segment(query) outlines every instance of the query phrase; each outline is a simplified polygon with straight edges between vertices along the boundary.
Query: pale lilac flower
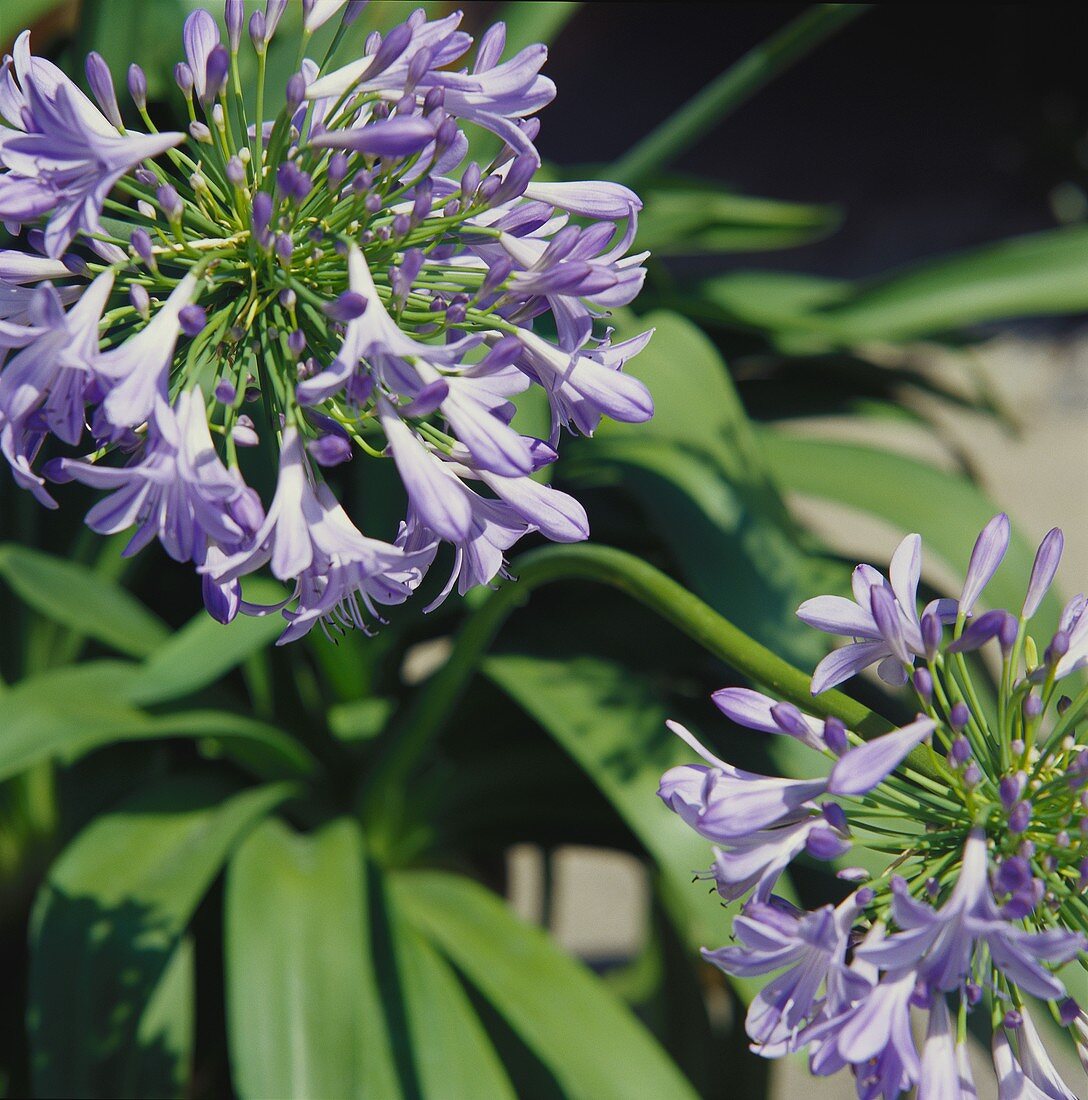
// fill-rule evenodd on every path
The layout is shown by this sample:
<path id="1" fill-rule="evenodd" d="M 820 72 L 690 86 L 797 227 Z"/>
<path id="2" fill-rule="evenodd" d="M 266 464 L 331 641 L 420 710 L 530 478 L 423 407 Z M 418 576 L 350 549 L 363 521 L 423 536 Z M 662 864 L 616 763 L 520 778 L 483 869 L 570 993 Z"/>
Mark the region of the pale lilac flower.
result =
<path id="1" fill-rule="evenodd" d="M 23 97 L 22 118 L 7 120 L 19 130 L 0 134 L 0 162 L 7 171 L 0 175 L 0 219 L 23 224 L 46 214 L 45 249 L 50 258 L 60 257 L 77 233 L 95 233 L 100 229 L 99 216 L 106 198 L 116 181 L 141 163 L 182 142 L 184 135 L 177 133 L 120 135 L 77 87 L 47 61 L 30 56 L 28 31 L 16 41 L 13 66 L 19 82 L 13 94 Z"/>

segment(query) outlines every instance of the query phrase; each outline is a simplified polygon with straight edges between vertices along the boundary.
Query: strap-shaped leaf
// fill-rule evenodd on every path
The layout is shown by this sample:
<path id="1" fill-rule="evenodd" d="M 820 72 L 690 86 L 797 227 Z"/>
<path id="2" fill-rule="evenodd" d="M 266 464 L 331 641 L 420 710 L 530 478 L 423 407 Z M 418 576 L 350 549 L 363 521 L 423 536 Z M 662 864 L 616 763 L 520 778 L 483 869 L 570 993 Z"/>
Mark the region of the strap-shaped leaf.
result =
<path id="1" fill-rule="evenodd" d="M 240 615 L 228 625 L 219 624 L 202 611 L 172 636 L 166 644 L 158 648 L 144 666 L 129 695 L 132 701 L 146 704 L 162 702 L 186 696 L 217 680 L 249 657 L 272 643 L 285 627 L 283 619 L 275 613 L 259 617 Z M 254 578 L 246 584 L 246 598 L 255 603 L 274 604 L 285 598 L 282 587 L 261 578 Z"/>
<path id="2" fill-rule="evenodd" d="M 143 791 L 113 811 L 100 816 L 82 831 L 55 862 L 37 900 L 31 929 L 30 1025 L 35 1092 L 46 1096 L 171 1096 L 183 1092 L 191 1011 L 186 954 L 177 955 L 189 919 L 236 843 L 293 789 L 283 784 L 235 792 L 207 776 L 173 777 Z"/>
<path id="3" fill-rule="evenodd" d="M 696 1095 L 688 1082 L 630 1011 L 581 965 L 555 948 L 543 932 L 523 923 L 494 895 L 470 880 L 441 872 L 405 872 L 392 878 L 392 894 L 397 907 L 441 950 L 480 992 L 553 1075 L 564 1096 L 592 1100 L 628 1100 L 632 1097 L 667 1097 L 671 1100 L 688 1100 Z"/>
<path id="4" fill-rule="evenodd" d="M 11 543 L 0 546 L 0 575 L 20 598 L 35 610 L 61 625 L 102 642 L 119 652 L 134 657 L 146 657 L 168 638 L 169 632 L 165 624 L 126 590 L 86 566 Z"/>
<path id="5" fill-rule="evenodd" d="M 838 501 L 888 521 L 904 532 L 921 531 L 925 548 L 962 576 L 978 532 L 1000 508 L 966 478 L 904 455 L 864 445 L 806 438 L 768 429 L 762 433 L 765 453 L 779 482 L 787 489 L 818 498 Z M 1014 528 L 1005 562 L 987 588 L 983 602 L 1017 612 L 1024 598 L 1026 581 L 1031 569 L 1035 548 Z M 1045 623 L 1056 628 L 1061 605 L 1053 590 L 1047 597 L 1040 612 Z"/>
<path id="6" fill-rule="evenodd" d="M 310 835 L 301 835 L 272 819 L 253 832 L 231 862 L 227 877 L 225 931 L 228 1032 L 234 1083 L 243 1099 L 260 1100 L 270 1097 L 333 1098 L 371 1097 L 394 1100 L 402 1094 L 370 952 L 368 893 L 361 833 L 353 822 L 343 818 Z"/>
<path id="7" fill-rule="evenodd" d="M 489 656 L 483 670 L 570 754 L 608 799 L 657 864 L 672 915 L 694 948 L 720 940 L 726 923 L 719 902 L 705 890 L 691 884 L 693 872 L 710 864 L 710 846 L 661 804 L 655 794 L 662 774 L 672 766 L 691 762 L 693 752 L 664 726 L 670 714 L 650 685 L 613 661 L 587 656 L 555 656 L 520 652 Z"/>
<path id="8" fill-rule="evenodd" d="M 70 759 L 112 742 L 185 736 L 220 740 L 227 751 L 262 778 L 296 777 L 308 774 L 316 767 L 313 757 L 297 740 L 277 728 L 251 718 L 223 711 L 190 710 L 152 716 L 127 702 L 140 667 L 126 662 L 98 661 L 55 670 L 27 679 L 5 694 L 0 720 L 0 779 L 22 771 L 42 760 L 58 757 Z"/>

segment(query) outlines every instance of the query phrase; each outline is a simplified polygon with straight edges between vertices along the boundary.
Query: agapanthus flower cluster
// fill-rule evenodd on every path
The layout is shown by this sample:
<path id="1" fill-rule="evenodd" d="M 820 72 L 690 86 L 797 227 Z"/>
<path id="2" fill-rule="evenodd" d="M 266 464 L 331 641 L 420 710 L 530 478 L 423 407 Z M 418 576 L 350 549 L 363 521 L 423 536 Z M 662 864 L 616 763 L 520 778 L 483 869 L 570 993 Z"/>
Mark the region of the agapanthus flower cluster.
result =
<path id="1" fill-rule="evenodd" d="M 620 369 L 650 336 L 615 343 L 602 317 L 635 298 L 643 279 L 642 255 L 629 255 L 641 202 L 629 189 L 608 182 L 541 183 L 534 114 L 554 97 L 554 84 L 539 73 L 547 50 L 534 45 L 504 60 L 505 28 L 497 23 L 473 43 L 456 14 L 430 22 L 420 10 L 384 35 L 371 33 L 342 65 L 362 3 L 304 0 L 297 69 L 284 88 L 266 88 L 267 55 L 288 1 L 272 0 L 245 21 L 242 0 L 226 0 L 223 27 L 204 9 L 188 16 L 175 81 L 190 122 L 186 132 L 158 132 L 147 110 L 147 78 L 136 63 L 127 70 L 127 89 L 141 129 L 128 129 L 107 63 L 92 52 L 85 67 L 93 101 L 51 63 L 33 54 L 25 31 L 0 70 L 0 217 L 20 247 L 0 253 L 0 446 L 19 483 L 52 508 L 50 482 L 79 481 L 108 492 L 86 519 L 102 535 L 135 527 L 130 553 L 157 538 L 173 558 L 194 563 L 215 618 L 271 611 L 244 602 L 239 579 L 266 565 L 293 590 L 283 610 L 287 641 L 313 628 L 365 627 L 416 589 L 443 542 L 453 546 L 453 570 L 442 594 L 494 581 L 512 544 L 532 530 L 559 542 L 587 538 L 587 517 L 578 502 L 532 476 L 554 461 L 561 428 L 591 434 L 603 416 L 634 423 L 652 416 L 645 386 Z M 325 472 L 359 455 L 393 461 L 408 497 L 404 522 L 382 539 L 365 536 L 337 501 Z M 551 403 L 552 428 L 547 440 L 522 434 L 515 425 L 515 396 L 538 385 Z M 320 64 L 305 55 L 313 32 L 337 15 L 341 23 Z M 499 152 L 486 164 L 469 159 L 471 137 L 492 135 Z M 46 441 L 72 449 L 68 455 L 40 455 Z M 242 82 L 242 62 L 256 65 L 256 81 Z M 250 485 L 276 481 L 265 502 Z"/>
<path id="2" fill-rule="evenodd" d="M 975 609 L 1009 546 L 1009 520 L 1001 514 L 987 525 L 974 547 L 961 597 L 918 606 L 922 540 L 910 534 L 895 551 L 887 577 L 865 564 L 853 571 L 853 599 L 824 595 L 805 602 L 797 612 L 804 623 L 852 640 L 820 663 L 811 686 L 815 694 L 875 663 L 885 682 L 910 690 L 917 717 L 865 741 L 833 717 L 820 719 L 747 688 L 725 688 L 714 695 L 715 704 L 734 722 L 761 733 L 795 738 L 813 751 L 813 779 L 780 778 L 743 771 L 714 756 L 681 726 L 672 726 L 706 762 L 674 768 L 663 777 L 659 795 L 686 823 L 717 846 L 709 876 L 725 902 L 742 902 L 733 922 L 733 943 L 703 955 L 733 977 L 767 979 L 750 1004 L 745 1026 L 755 1052 L 772 1059 L 803 1049 L 816 1076 L 850 1070 L 860 1098 L 895 1098 L 914 1088 L 920 1100 L 976 1098 L 967 1055 L 968 1022 L 988 1027 L 1000 1099 L 1073 1098 L 1084 1093 L 1062 1081 L 1040 1036 L 1042 1016 L 1069 1030 L 1088 1072 L 1088 1016 L 1077 999 L 1088 947 L 1088 735 L 1088 687 L 1067 696 L 1068 677 L 1088 665 L 1088 604 L 1082 594 L 1067 603 L 1055 634 L 1036 639 L 1031 625 L 1054 578 L 1064 543 L 1060 529 L 1053 529 L 1040 544 L 1020 611 Z M 806 911 L 787 900 L 783 874 L 795 859 L 829 861 L 850 893 L 837 903 Z M 996 693 L 982 684 L 988 666 L 996 679 Z"/>

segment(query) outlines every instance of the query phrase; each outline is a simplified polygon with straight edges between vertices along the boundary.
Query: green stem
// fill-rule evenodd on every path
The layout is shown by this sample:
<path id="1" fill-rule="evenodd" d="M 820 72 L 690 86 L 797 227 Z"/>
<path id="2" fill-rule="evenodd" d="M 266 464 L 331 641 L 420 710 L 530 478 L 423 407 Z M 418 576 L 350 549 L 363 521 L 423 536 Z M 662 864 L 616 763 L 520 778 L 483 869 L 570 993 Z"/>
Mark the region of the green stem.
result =
<path id="1" fill-rule="evenodd" d="M 820 4 L 809 9 L 768 40 L 755 47 L 690 100 L 613 164 L 606 177 L 631 185 L 641 182 L 646 176 L 664 168 L 689 148 L 708 130 L 735 110 L 777 76 L 867 9 L 864 4 Z"/>
<path id="2" fill-rule="evenodd" d="M 518 579 L 493 591 L 463 625 L 448 661 L 418 692 L 393 723 L 386 740 L 387 750 L 366 777 L 360 796 L 360 809 L 367 821 L 373 823 L 389 811 L 388 802 L 407 786 L 411 773 L 431 747 L 508 616 L 527 601 L 534 589 L 556 581 L 591 581 L 617 588 L 652 610 L 738 672 L 813 714 L 838 717 L 850 728 L 870 738 L 892 728 L 886 720 L 841 692 L 829 691 L 813 696 L 810 691 L 810 676 L 775 655 L 664 573 L 633 555 L 615 548 L 586 544 L 547 547 L 524 555 L 513 566 Z M 916 749 L 906 761 L 913 770 L 932 779 L 938 779 L 923 748 Z"/>

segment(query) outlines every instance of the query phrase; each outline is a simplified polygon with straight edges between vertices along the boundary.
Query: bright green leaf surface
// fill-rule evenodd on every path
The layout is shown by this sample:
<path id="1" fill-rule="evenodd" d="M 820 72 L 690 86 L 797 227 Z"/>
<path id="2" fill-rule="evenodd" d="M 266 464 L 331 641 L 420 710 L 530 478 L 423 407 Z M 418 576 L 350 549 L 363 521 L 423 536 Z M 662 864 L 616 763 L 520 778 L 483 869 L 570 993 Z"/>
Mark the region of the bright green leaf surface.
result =
<path id="1" fill-rule="evenodd" d="M 31 928 L 30 1023 L 36 1094 L 51 1096 L 170 1096 L 183 1091 L 191 1000 L 186 993 L 185 961 L 175 955 L 189 920 L 228 855 L 245 833 L 291 791 L 283 785 L 233 792 L 221 782 L 198 777 L 172 778 L 146 789 L 115 810 L 99 816 L 78 835 L 53 866 L 37 900 Z"/>
<path id="2" fill-rule="evenodd" d="M 367 888 L 361 835 L 355 823 L 342 819 L 307 837 L 296 833 L 273 818 L 254 831 L 232 861 L 227 876 L 225 938 L 230 1053 L 235 1083 L 242 1097 L 257 1100 L 270 1097 L 329 1098 L 373 1097 L 379 1100 L 401 1096 L 370 950 Z"/>
<path id="3" fill-rule="evenodd" d="M 392 882 L 394 902 L 426 937 L 433 941 L 484 995 L 552 1074 L 567 1097 L 589 1100 L 629 1100 L 633 1097 L 695 1098 L 694 1090 L 648 1032 L 610 992 L 581 965 L 558 950 L 541 930 L 523 924 L 499 899 L 480 886 L 464 878 L 437 872 L 410 872 L 397 875 Z"/>
<path id="4" fill-rule="evenodd" d="M 124 589 L 85 566 L 11 543 L 0 546 L 0 575 L 20 598 L 35 610 L 58 623 L 102 642 L 121 653 L 136 657 L 146 657 L 167 639 L 169 632 L 164 623 Z"/>

